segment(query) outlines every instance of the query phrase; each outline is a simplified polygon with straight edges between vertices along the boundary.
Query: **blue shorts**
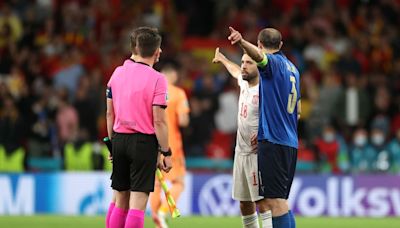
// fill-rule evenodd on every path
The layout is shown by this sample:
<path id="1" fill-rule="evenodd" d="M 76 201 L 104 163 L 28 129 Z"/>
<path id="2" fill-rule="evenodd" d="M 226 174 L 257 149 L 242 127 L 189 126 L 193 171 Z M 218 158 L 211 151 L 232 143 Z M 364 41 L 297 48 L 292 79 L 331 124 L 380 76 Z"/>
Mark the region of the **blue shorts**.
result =
<path id="1" fill-rule="evenodd" d="M 289 195 L 295 172 L 297 159 L 297 149 L 292 147 L 276 144 L 266 141 L 262 141 L 258 143 L 258 159 L 259 189 L 259 195 L 265 198 L 280 198 L 287 199 Z"/>

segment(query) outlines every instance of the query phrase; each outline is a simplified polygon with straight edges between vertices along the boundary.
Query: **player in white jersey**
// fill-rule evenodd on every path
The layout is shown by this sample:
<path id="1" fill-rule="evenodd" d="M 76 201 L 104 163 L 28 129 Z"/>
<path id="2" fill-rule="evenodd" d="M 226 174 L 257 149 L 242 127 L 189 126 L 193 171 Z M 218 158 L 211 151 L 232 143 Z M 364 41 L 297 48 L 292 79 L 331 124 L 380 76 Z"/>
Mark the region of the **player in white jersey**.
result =
<path id="1" fill-rule="evenodd" d="M 243 227 L 259 227 L 255 202 L 263 198 L 259 195 L 257 157 L 257 138 L 259 114 L 259 90 L 258 86 L 259 80 L 259 74 L 256 62 L 246 54 L 242 55 L 241 65 L 240 67 L 225 57 L 217 47 L 213 61 L 215 63 L 222 63 L 233 77 L 237 78 L 240 89 L 239 104 L 238 125 L 233 173 L 233 189 L 232 191 L 233 199 L 240 201 L 240 208 L 242 216 Z"/>

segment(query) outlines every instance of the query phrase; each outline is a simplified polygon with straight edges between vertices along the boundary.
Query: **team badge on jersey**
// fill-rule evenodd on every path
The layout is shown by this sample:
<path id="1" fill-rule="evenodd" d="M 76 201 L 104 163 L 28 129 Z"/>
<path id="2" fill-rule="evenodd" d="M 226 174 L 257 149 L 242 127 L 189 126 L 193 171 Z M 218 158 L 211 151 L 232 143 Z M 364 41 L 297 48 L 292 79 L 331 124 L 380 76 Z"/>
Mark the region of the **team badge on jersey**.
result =
<path id="1" fill-rule="evenodd" d="M 106 92 L 106 97 L 111 99 L 112 97 L 112 92 L 110 87 L 107 87 Z"/>
<path id="2" fill-rule="evenodd" d="M 253 95 L 252 101 L 252 105 L 253 104 L 255 105 L 259 103 L 259 95 Z"/>

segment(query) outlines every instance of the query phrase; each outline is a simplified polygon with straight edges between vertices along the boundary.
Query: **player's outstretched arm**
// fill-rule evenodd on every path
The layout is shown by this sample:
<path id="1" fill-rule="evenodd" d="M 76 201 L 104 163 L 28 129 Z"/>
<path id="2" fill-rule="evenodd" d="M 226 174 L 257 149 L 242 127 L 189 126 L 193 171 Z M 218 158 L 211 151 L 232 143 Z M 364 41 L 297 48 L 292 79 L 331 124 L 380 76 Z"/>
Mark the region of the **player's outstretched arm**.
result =
<path id="1" fill-rule="evenodd" d="M 249 55 L 252 59 L 258 63 L 263 61 L 264 57 L 264 55 L 260 49 L 256 46 L 249 42 L 245 40 L 239 32 L 232 27 L 229 27 L 230 32 L 231 32 L 228 38 L 228 40 L 230 40 L 232 45 L 237 44 L 239 44 L 245 53 Z"/>
<path id="2" fill-rule="evenodd" d="M 235 78 L 237 78 L 241 73 L 241 71 L 240 66 L 231 61 L 224 55 L 219 51 L 219 46 L 215 51 L 215 55 L 213 61 L 211 62 L 216 63 L 222 63 L 226 69 L 227 69 L 231 76 L 232 76 Z"/>

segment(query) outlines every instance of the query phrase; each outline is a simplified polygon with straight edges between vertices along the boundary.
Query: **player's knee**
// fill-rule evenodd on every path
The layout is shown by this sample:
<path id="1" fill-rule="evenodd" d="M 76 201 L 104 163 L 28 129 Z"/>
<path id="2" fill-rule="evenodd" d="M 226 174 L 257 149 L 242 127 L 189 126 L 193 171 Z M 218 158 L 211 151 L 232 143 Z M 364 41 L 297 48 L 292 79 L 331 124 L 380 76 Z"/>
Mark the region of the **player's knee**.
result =
<path id="1" fill-rule="evenodd" d="M 254 204 L 253 202 L 247 201 L 240 201 L 240 208 L 252 208 Z"/>
<path id="2" fill-rule="evenodd" d="M 265 200 L 267 199 L 264 199 L 257 201 L 256 204 L 260 212 L 265 212 L 272 209 L 270 204 L 269 201 Z"/>
<path id="3" fill-rule="evenodd" d="M 174 180 L 173 183 L 173 184 L 183 190 L 185 186 L 183 179 L 177 178 L 179 179 Z"/>
<path id="4" fill-rule="evenodd" d="M 255 204 L 253 202 L 247 201 L 241 201 L 240 204 L 240 209 L 242 213 L 242 215 L 249 215 L 254 213 L 256 208 L 255 209 Z"/>
<path id="5" fill-rule="evenodd" d="M 287 206 L 286 201 L 287 200 L 276 198 L 272 198 L 274 199 L 264 199 L 258 202 L 257 201 L 257 205 L 260 209 L 262 211 L 272 210 L 282 208 Z"/>
<path id="6" fill-rule="evenodd" d="M 132 209 L 145 210 L 148 201 L 149 193 L 147 192 L 137 192 L 133 191 L 130 193 L 129 202 L 129 208 Z"/>
<path id="7" fill-rule="evenodd" d="M 283 199 L 277 198 L 279 199 L 266 199 L 267 204 L 270 209 L 271 211 L 272 209 L 273 216 L 276 216 L 284 214 L 288 211 L 288 205 L 285 199 Z"/>
<path id="8" fill-rule="evenodd" d="M 112 196 L 112 201 L 110 202 L 116 203 L 116 196 L 115 189 Z"/>
<path id="9" fill-rule="evenodd" d="M 128 209 L 129 207 L 129 203 L 130 193 L 129 191 L 125 191 L 117 192 L 117 191 L 115 192 L 116 198 L 116 206 L 119 208 Z"/>
<path id="10" fill-rule="evenodd" d="M 266 199 L 267 203 L 272 207 L 277 207 L 283 204 L 285 204 L 285 200 L 277 198 L 273 198 L 275 199 Z"/>

